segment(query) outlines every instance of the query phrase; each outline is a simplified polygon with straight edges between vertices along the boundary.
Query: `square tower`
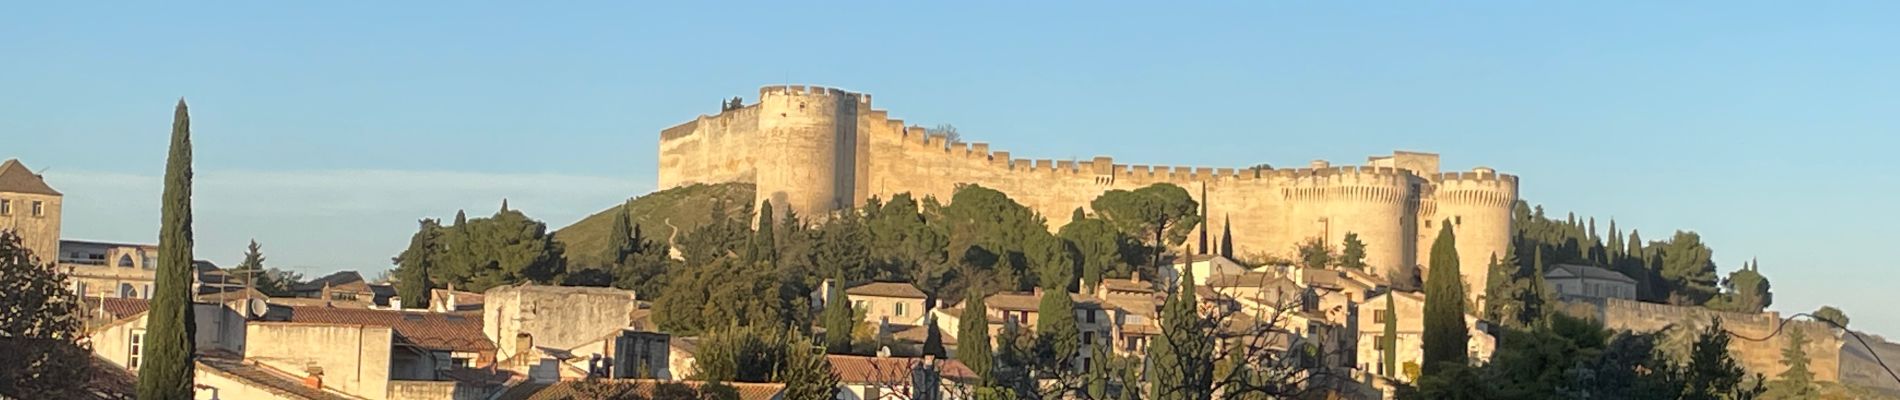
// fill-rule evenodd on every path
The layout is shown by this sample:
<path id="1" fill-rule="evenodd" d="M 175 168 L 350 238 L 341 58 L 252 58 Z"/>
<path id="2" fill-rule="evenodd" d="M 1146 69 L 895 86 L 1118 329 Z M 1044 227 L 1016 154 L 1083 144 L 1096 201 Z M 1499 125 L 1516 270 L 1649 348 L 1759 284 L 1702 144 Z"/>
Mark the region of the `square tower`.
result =
<path id="1" fill-rule="evenodd" d="M 51 264 L 59 258 L 58 252 L 61 224 L 62 194 L 49 186 L 39 174 L 33 172 L 16 159 L 9 159 L 0 164 L 0 230 L 10 230 L 20 236 L 25 247 L 30 250 L 44 263 Z"/>

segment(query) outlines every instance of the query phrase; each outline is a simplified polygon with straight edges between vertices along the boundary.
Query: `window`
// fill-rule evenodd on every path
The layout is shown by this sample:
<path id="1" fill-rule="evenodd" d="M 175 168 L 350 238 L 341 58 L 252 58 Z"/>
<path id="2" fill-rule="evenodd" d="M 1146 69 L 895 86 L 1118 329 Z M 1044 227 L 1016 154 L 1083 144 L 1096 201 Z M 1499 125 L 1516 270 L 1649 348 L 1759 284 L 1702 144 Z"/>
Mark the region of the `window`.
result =
<path id="1" fill-rule="evenodd" d="M 133 258 L 129 255 L 122 255 L 119 259 L 118 266 L 124 268 L 130 268 L 134 266 Z"/>
<path id="2" fill-rule="evenodd" d="M 1374 351 L 1381 351 L 1385 350 L 1385 335 L 1379 335 L 1375 337 L 1374 346 Z"/>
<path id="3" fill-rule="evenodd" d="M 1373 323 L 1385 323 L 1386 310 L 1374 310 L 1373 313 Z"/>
<path id="4" fill-rule="evenodd" d="M 144 330 L 133 330 L 129 339 L 129 354 L 127 366 L 130 369 L 135 370 L 139 368 L 142 348 L 142 338 L 144 334 Z"/>
<path id="5" fill-rule="evenodd" d="M 1085 315 L 1085 321 L 1088 323 L 1096 323 L 1098 311 L 1094 310 L 1084 310 L 1082 311 Z"/>
<path id="6" fill-rule="evenodd" d="M 906 303 L 899 302 L 894 304 L 894 315 L 901 317 L 906 315 Z"/>
<path id="7" fill-rule="evenodd" d="M 1095 332 L 1090 331 L 1082 332 L 1082 338 L 1081 342 L 1086 345 L 1090 345 L 1094 344 L 1094 340 Z"/>
<path id="8" fill-rule="evenodd" d="M 11 215 L 11 199 L 0 199 L 0 216 Z"/>
<path id="9" fill-rule="evenodd" d="M 1081 366 L 1084 371 L 1090 370 L 1091 366 L 1091 358 L 1084 357 L 1081 361 Z"/>
<path id="10" fill-rule="evenodd" d="M 1460 215 L 1458 216 L 1454 216 L 1454 225 L 1462 225 L 1462 216 Z"/>
<path id="11" fill-rule="evenodd" d="M 152 295 L 153 289 L 152 284 L 145 284 L 144 287 L 143 298 L 150 299 Z"/>
<path id="12" fill-rule="evenodd" d="M 44 216 L 44 206 L 42 201 L 33 201 L 31 207 L 31 212 L 33 216 L 38 217 Z"/>
<path id="13" fill-rule="evenodd" d="M 80 297 L 86 297 L 88 292 L 88 288 L 86 282 L 75 282 L 75 293 Z"/>
<path id="14" fill-rule="evenodd" d="M 121 298 L 137 298 L 138 296 L 137 290 L 129 283 L 123 283 L 120 285 L 119 296 Z"/>

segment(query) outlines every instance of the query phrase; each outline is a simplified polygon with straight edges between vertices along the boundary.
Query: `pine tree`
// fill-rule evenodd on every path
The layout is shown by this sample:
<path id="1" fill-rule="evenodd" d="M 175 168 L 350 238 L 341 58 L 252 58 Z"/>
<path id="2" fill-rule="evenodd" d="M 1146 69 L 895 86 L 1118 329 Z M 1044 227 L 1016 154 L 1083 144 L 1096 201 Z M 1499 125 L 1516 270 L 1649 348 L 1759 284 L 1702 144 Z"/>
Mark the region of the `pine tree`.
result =
<path id="1" fill-rule="evenodd" d="M 191 199 L 192 185 L 192 155 L 188 110 L 181 98 L 176 107 L 162 199 L 159 263 L 156 274 L 155 293 L 150 304 L 137 387 L 138 397 L 145 400 L 192 399 L 194 395 L 195 317 L 191 305 L 191 296 L 194 267 Z"/>
<path id="2" fill-rule="evenodd" d="M 856 313 L 849 297 L 845 292 L 844 283 L 841 273 L 834 273 L 822 317 L 825 330 L 825 345 L 829 353 L 849 353 L 852 346 L 852 331 L 856 326 Z"/>
<path id="3" fill-rule="evenodd" d="M 987 312 L 983 291 L 976 287 L 966 291 L 967 297 L 964 302 L 959 321 L 958 348 L 957 359 L 971 369 L 984 385 L 994 384 L 995 380 L 992 369 L 992 345 L 990 339 Z"/>
<path id="4" fill-rule="evenodd" d="M 1383 348 L 1382 357 L 1383 373 L 1389 377 L 1398 377 L 1397 352 L 1397 317 L 1395 301 L 1396 291 L 1388 291 L 1385 305 L 1383 334 L 1380 339 Z"/>
<path id="5" fill-rule="evenodd" d="M 1366 266 L 1364 261 L 1366 257 L 1366 246 L 1364 242 L 1360 240 L 1358 234 L 1353 232 L 1347 232 L 1343 239 L 1343 243 L 1338 262 L 1339 266 L 1343 268 L 1358 270 L 1363 270 Z"/>
<path id="6" fill-rule="evenodd" d="M 1431 252 L 1430 269 L 1426 286 L 1426 301 L 1423 316 L 1423 373 L 1429 375 L 1449 365 L 1467 365 L 1468 330 L 1465 321 L 1465 296 L 1451 224 L 1447 219 L 1434 243 Z"/>
<path id="7" fill-rule="evenodd" d="M 1809 369 L 1810 359 L 1806 352 L 1805 347 L 1809 342 L 1803 329 L 1796 328 L 1788 330 L 1788 344 L 1781 352 L 1782 356 L 1781 364 L 1787 366 L 1786 370 L 1777 376 L 1781 379 L 1776 384 L 1780 392 L 1787 398 L 1795 398 L 1799 399 L 1814 398 L 1817 394 L 1813 382 L 1813 374 Z"/>
<path id="8" fill-rule="evenodd" d="M 253 238 L 248 245 L 242 261 L 234 268 L 229 271 L 231 275 L 241 277 L 249 287 L 266 294 L 278 292 L 280 283 L 268 273 L 264 266 L 265 257 L 261 251 L 261 247 Z"/>

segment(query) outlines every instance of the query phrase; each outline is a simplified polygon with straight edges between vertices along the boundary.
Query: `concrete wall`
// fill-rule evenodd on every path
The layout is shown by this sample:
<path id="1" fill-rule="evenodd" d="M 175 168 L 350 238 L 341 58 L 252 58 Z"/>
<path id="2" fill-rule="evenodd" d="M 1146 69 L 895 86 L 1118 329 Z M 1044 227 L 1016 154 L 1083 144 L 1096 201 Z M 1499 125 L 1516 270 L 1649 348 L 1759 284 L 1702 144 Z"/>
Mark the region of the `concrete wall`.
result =
<path id="1" fill-rule="evenodd" d="M 525 350 L 519 347 L 517 336 L 523 333 L 531 335 L 534 346 L 557 349 L 570 349 L 590 343 L 596 343 L 628 326 L 631 313 L 637 308 L 632 291 L 603 288 L 540 286 L 502 286 L 485 291 L 484 320 L 484 334 L 499 347 L 498 359 L 506 359 Z"/>
<path id="2" fill-rule="evenodd" d="M 291 373 L 300 373 L 321 367 L 325 387 L 334 390 L 365 398 L 379 400 L 387 398 L 389 393 L 391 356 L 393 333 L 389 327 L 345 325 L 263 322 L 253 322 L 248 328 L 247 335 L 251 340 L 244 354 L 245 358 Z"/>
<path id="3" fill-rule="evenodd" d="M 1243 168 L 1123 165 L 1106 156 L 1085 160 L 1016 159 L 983 143 L 949 143 L 871 106 L 870 96 L 826 88 L 798 86 L 762 87 L 759 104 L 694 120 L 661 132 L 659 186 L 664 189 L 690 184 L 739 181 L 757 183 L 759 198 L 806 216 L 819 216 L 838 207 L 902 193 L 948 200 L 959 184 L 976 184 L 996 189 L 1047 217 L 1051 230 L 1067 223 L 1071 212 L 1111 189 L 1130 190 L 1162 182 L 1181 186 L 1207 205 L 1212 224 L 1230 220 L 1237 254 L 1291 255 L 1297 242 L 1318 236 L 1338 247 L 1347 233 L 1356 233 L 1367 245 L 1367 261 L 1380 271 L 1411 272 L 1427 254 L 1438 223 L 1420 224 L 1433 219 L 1453 219 L 1463 271 L 1474 288 L 1482 288 L 1489 256 L 1502 253 L 1509 242 L 1511 204 L 1517 199 L 1518 178 L 1484 168 L 1441 174 L 1437 154 L 1402 152 L 1375 158 L 1365 167 L 1333 167 L 1320 161 L 1315 168 L 1258 170 Z"/>
<path id="4" fill-rule="evenodd" d="M 10 202 L 10 212 L 0 216 L 0 230 L 11 230 L 20 235 L 26 248 L 31 250 L 43 263 L 54 263 L 58 258 L 59 242 L 63 209 L 61 196 L 8 192 L 0 194 L 0 198 Z M 33 214 L 33 206 L 34 202 L 40 202 L 42 208 L 40 214 Z"/>
<path id="5" fill-rule="evenodd" d="M 1685 307 L 1617 299 L 1573 300 L 1568 304 L 1601 321 L 1610 329 L 1643 332 L 1655 332 L 1674 325 L 1672 334 L 1701 332 L 1714 318 L 1722 319 L 1724 329 L 1736 335 L 1756 338 L 1769 337 L 1780 322 L 1780 314 L 1773 312 L 1754 314 L 1720 312 L 1698 307 Z M 1811 361 L 1809 367 L 1817 381 L 1839 381 L 1843 340 L 1823 323 L 1796 321 L 1788 323 L 1785 329 L 1801 329 L 1810 341 L 1805 348 Z M 1782 350 L 1787 347 L 1788 337 L 1785 332 L 1764 342 L 1756 342 L 1739 339 L 1731 340 L 1730 349 L 1737 360 L 1751 373 L 1760 373 L 1773 378 L 1787 368 L 1780 364 Z"/>
<path id="6" fill-rule="evenodd" d="M 218 305 L 202 304 L 194 304 L 194 321 L 196 325 L 195 345 L 201 350 L 222 349 L 238 352 L 242 351 L 246 341 L 245 324 L 232 310 Z M 142 333 L 146 328 L 149 314 L 141 313 L 129 320 L 103 327 L 90 334 L 94 353 L 116 366 L 127 368 L 132 357 L 131 344 L 134 336 Z M 218 319 L 221 315 L 234 319 L 226 320 L 221 330 Z"/>

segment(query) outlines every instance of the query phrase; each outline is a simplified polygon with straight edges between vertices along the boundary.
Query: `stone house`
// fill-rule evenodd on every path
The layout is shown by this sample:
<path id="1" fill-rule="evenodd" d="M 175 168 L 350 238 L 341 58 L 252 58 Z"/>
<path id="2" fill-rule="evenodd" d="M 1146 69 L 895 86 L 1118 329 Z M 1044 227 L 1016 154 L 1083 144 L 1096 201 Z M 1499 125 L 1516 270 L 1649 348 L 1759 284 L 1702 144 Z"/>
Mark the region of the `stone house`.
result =
<path id="1" fill-rule="evenodd" d="M 917 357 L 897 357 L 842 355 L 827 355 L 828 360 L 839 379 L 838 400 L 877 400 L 893 398 L 923 400 L 965 399 L 970 395 L 960 388 L 976 386 L 979 379 L 973 371 L 955 359 L 939 359 L 931 356 Z"/>
<path id="2" fill-rule="evenodd" d="M 1422 314 L 1424 309 L 1425 295 L 1419 292 L 1387 291 L 1367 299 L 1366 306 L 1358 315 L 1357 348 L 1357 369 L 1380 375 L 1392 376 L 1409 383 L 1415 379 L 1422 361 L 1422 335 L 1423 329 Z M 1489 360 L 1496 347 L 1496 339 L 1487 332 L 1488 325 L 1473 315 L 1465 315 L 1469 338 L 1467 352 L 1473 361 Z M 1384 371 L 1382 360 L 1385 347 L 1381 342 L 1386 321 L 1386 296 L 1392 296 L 1396 310 L 1396 359 L 1399 371 Z"/>
<path id="3" fill-rule="evenodd" d="M 1552 292 L 1563 298 L 1608 298 L 1630 300 L 1635 300 L 1637 281 L 1621 273 L 1599 267 L 1567 264 L 1558 264 L 1551 267 L 1545 274 L 1546 281 L 1551 285 Z"/>
<path id="4" fill-rule="evenodd" d="M 853 304 L 853 308 L 864 311 L 866 322 L 879 323 L 917 325 L 922 324 L 929 313 L 926 307 L 927 295 L 909 283 L 895 282 L 878 282 L 874 281 L 846 287 L 845 293 Z M 829 305 L 825 303 L 834 283 L 826 279 L 813 294 L 814 303 L 821 308 Z"/>
<path id="5" fill-rule="evenodd" d="M 21 237 L 24 247 L 30 250 L 44 262 L 53 262 L 60 250 L 63 194 L 48 185 L 41 175 L 32 171 L 15 158 L 0 162 L 0 230 L 13 231 Z"/>

